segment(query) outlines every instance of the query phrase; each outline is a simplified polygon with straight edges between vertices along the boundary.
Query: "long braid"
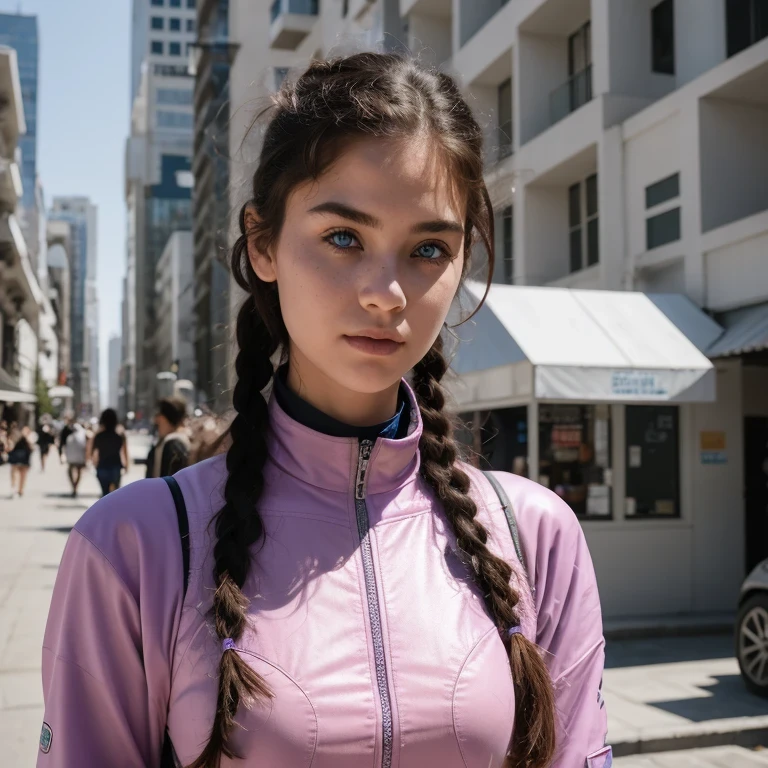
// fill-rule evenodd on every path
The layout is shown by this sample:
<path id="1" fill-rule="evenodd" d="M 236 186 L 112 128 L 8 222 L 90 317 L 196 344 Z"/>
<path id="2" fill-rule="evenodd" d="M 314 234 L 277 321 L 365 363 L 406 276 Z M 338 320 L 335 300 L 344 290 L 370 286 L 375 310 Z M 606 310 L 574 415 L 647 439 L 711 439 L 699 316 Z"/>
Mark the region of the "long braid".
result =
<path id="1" fill-rule="evenodd" d="M 242 591 L 250 566 L 250 547 L 263 536 L 263 524 L 256 505 L 263 488 L 263 469 L 267 456 L 266 428 L 268 419 L 267 404 L 261 391 L 269 385 L 274 370 L 270 359 L 277 346 L 258 311 L 255 298 L 252 294 L 242 306 L 237 319 L 237 338 L 239 349 L 236 361 L 237 382 L 233 395 L 233 404 L 237 414 L 230 428 L 231 443 L 226 460 L 228 475 L 224 492 L 225 504 L 215 519 L 216 543 L 214 549 L 216 590 L 213 602 L 214 623 L 218 639 L 232 638 L 236 643 L 246 627 L 248 600 Z M 254 700 L 273 697 L 266 683 L 243 659 L 236 650 L 222 651 L 219 672 L 219 688 L 216 712 L 210 739 L 203 752 L 189 768 L 218 768 L 222 755 L 231 758 L 236 757 L 228 742 L 239 704 L 251 705 Z"/>
<path id="2" fill-rule="evenodd" d="M 508 563 L 491 552 L 487 545 L 488 533 L 477 519 L 477 507 L 469 495 L 470 479 L 457 463 L 459 452 L 453 436 L 453 424 L 444 412 L 445 396 L 440 383 L 447 370 L 448 365 L 443 355 L 443 338 L 439 335 L 431 349 L 414 369 L 413 383 L 424 425 L 420 448 L 424 477 L 437 494 L 463 554 L 483 595 L 488 609 L 509 651 L 516 700 L 514 736 L 506 762 L 507 768 L 545 768 L 554 756 L 555 744 L 554 693 L 549 672 L 536 646 L 520 633 L 507 639 L 507 630 L 520 623 L 516 608 L 519 600 L 519 592 L 509 583 L 513 571 Z"/>

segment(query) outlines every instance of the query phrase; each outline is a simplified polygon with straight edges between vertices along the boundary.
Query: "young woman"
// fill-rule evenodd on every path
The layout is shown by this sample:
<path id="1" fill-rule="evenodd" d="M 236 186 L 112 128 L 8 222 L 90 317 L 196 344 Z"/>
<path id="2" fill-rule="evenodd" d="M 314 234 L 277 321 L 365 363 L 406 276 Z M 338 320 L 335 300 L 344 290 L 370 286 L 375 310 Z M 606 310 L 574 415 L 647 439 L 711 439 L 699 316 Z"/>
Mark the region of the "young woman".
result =
<path id="1" fill-rule="evenodd" d="M 11 467 L 11 497 L 14 498 L 23 496 L 26 482 L 30 467 L 33 448 L 32 431 L 28 426 L 24 426 L 15 436 L 12 435 L 12 447 L 8 455 L 8 461 Z"/>
<path id="2" fill-rule="evenodd" d="M 117 431 L 118 421 L 117 412 L 109 407 L 102 412 L 99 422 L 101 430 L 93 437 L 90 445 L 86 462 L 93 461 L 103 496 L 119 488 L 122 470 L 128 467 L 127 442 L 125 436 Z"/>
<path id="3" fill-rule="evenodd" d="M 91 507 L 70 536 L 57 580 L 45 640 L 43 675 L 46 709 L 38 766 L 158 766 L 166 727 L 180 766 L 272 768 L 479 768 L 608 766 L 611 760 L 600 688 L 604 659 L 601 614 L 593 567 L 579 523 L 563 501 L 539 485 L 502 472 L 496 476 L 515 507 L 530 589 L 497 494 L 483 474 L 459 460 L 441 385 L 447 367 L 440 334 L 478 238 L 493 258 L 492 208 L 483 181 L 482 132 L 452 78 L 397 56 L 371 53 L 315 64 L 278 94 L 231 261 L 235 277 L 248 295 L 238 315 L 235 408 L 229 451 L 176 474 L 189 514 L 190 582 L 184 597 L 182 553 L 172 495 L 161 478 L 137 482 Z"/>

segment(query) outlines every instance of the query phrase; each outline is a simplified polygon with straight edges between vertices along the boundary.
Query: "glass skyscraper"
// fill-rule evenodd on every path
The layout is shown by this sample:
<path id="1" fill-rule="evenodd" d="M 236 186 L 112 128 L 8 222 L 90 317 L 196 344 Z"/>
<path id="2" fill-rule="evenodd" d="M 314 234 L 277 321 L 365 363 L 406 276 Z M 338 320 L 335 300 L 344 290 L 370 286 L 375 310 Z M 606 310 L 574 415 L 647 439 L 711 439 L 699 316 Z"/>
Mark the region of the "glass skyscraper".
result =
<path id="1" fill-rule="evenodd" d="M 12 14 L 0 14 L 0 44 L 14 48 L 17 53 L 23 105 L 27 130 L 25 135 L 19 137 L 19 145 L 22 155 L 21 171 L 23 188 L 22 206 L 30 211 L 35 207 L 36 154 L 39 44 L 37 17 Z"/>

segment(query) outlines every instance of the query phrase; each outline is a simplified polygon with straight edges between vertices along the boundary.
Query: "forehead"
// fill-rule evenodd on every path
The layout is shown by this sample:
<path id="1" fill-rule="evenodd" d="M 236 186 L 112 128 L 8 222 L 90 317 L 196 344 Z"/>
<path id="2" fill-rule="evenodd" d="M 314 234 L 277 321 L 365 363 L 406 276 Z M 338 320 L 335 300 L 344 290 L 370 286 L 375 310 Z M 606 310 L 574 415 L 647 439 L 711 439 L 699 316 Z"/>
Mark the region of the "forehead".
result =
<path id="1" fill-rule="evenodd" d="M 371 214 L 391 220 L 407 222 L 429 218 L 443 218 L 464 221 L 466 204 L 453 181 L 451 171 L 435 141 L 427 137 L 396 140 L 373 138 L 358 139 L 349 144 L 340 155 L 318 179 L 301 185 L 293 194 L 294 203 L 307 209 L 327 200 L 342 202 Z"/>

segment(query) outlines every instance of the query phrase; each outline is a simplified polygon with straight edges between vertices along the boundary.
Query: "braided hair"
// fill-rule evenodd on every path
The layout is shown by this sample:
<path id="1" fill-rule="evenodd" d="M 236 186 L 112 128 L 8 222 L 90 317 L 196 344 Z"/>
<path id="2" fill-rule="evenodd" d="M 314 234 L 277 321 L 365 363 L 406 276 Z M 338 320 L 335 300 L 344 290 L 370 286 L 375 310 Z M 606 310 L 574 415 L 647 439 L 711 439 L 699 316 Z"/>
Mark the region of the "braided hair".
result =
<path id="1" fill-rule="evenodd" d="M 294 82 L 286 81 L 264 114 L 272 113 L 263 135 L 259 165 L 254 175 L 251 201 L 240 211 L 240 235 L 232 251 L 231 266 L 236 282 L 249 294 L 237 317 L 237 381 L 232 402 L 237 415 L 229 428 L 224 505 L 215 518 L 213 623 L 219 640 L 238 640 L 247 626 L 248 599 L 242 593 L 256 545 L 263 539 L 264 525 L 258 511 L 266 459 L 268 414 L 264 393 L 274 374 L 273 360 L 286 358 L 290 340 L 281 314 L 277 286 L 258 279 L 249 261 L 249 250 L 268 254 L 279 239 L 289 194 L 304 181 L 319 178 L 342 152 L 346 142 L 358 138 L 400 138 L 429 133 L 465 203 L 464 275 L 476 240 L 481 240 L 489 259 L 489 280 L 493 270 L 493 209 L 483 178 L 482 131 L 453 78 L 399 54 L 364 53 L 314 63 Z M 554 694 L 546 666 L 536 646 L 519 633 L 508 638 L 508 629 L 518 624 L 517 606 L 520 596 L 511 582 L 512 568 L 487 548 L 488 533 L 477 519 L 477 509 L 469 494 L 470 479 L 460 467 L 450 419 L 444 412 L 445 398 L 440 383 L 447 369 L 440 336 L 413 371 L 413 382 L 424 425 L 420 446 L 423 476 L 442 504 L 457 541 L 507 647 L 516 694 L 514 733 L 505 768 L 546 768 L 555 753 Z M 237 653 L 227 652 L 221 655 L 217 706 L 210 738 L 199 758 L 188 768 L 219 768 L 222 756 L 236 757 L 229 741 L 238 708 L 273 696 L 267 684 Z"/>
<path id="2" fill-rule="evenodd" d="M 512 569 L 508 563 L 491 552 L 487 545 L 489 533 L 476 518 L 477 508 L 469 494 L 470 478 L 457 463 L 459 449 L 453 437 L 453 421 L 444 413 L 445 396 L 440 383 L 449 366 L 443 354 L 443 338 L 439 335 L 432 347 L 414 369 L 413 383 L 423 422 L 423 430 L 420 446 L 422 474 L 439 498 L 457 541 L 457 545 L 484 597 L 486 606 L 507 646 L 515 691 L 516 707 L 514 736 L 507 762 L 509 768 L 546 765 L 550 759 L 555 736 L 554 718 L 549 715 L 554 711 L 554 694 L 548 670 L 536 648 L 521 632 L 508 637 L 508 630 L 520 623 L 516 608 L 520 599 L 519 593 L 511 583 Z"/>

